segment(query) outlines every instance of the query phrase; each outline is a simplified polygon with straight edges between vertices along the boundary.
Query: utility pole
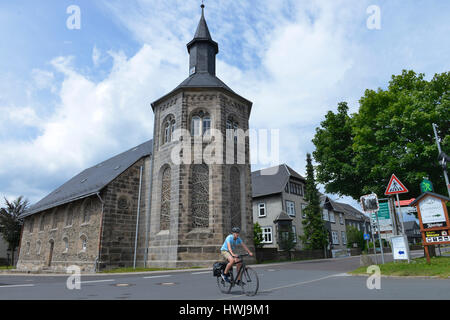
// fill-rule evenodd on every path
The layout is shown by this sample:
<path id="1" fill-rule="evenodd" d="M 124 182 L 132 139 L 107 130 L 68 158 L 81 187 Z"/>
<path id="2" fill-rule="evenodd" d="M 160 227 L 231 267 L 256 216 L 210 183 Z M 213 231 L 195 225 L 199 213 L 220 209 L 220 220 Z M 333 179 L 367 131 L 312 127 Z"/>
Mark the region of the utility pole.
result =
<path id="1" fill-rule="evenodd" d="M 444 158 L 442 160 L 444 176 L 449 196 L 450 198 L 450 185 L 445 164 L 445 155 Z M 440 144 L 440 139 L 437 132 L 437 125 L 433 123 L 434 124 L 432 124 L 435 136 L 437 147 L 438 145 L 438 150 L 440 155 L 442 154 L 442 150 Z"/>

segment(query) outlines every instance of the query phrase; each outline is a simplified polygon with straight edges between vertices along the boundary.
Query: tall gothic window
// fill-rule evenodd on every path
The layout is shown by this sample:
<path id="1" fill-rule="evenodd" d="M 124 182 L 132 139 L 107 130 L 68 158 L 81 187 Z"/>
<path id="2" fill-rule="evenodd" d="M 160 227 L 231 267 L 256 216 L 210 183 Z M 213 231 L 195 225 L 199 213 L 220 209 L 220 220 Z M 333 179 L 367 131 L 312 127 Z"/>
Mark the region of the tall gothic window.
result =
<path id="1" fill-rule="evenodd" d="M 241 195 L 240 172 L 236 167 L 232 167 L 230 171 L 230 205 L 231 223 L 231 227 L 241 227 Z"/>
<path id="2" fill-rule="evenodd" d="M 202 111 L 200 111 L 192 117 L 191 124 L 191 135 L 194 136 L 210 135 L 211 123 L 211 117 L 207 114 Z"/>
<path id="3" fill-rule="evenodd" d="M 192 167 L 192 188 L 191 199 L 192 221 L 192 228 L 205 228 L 209 227 L 209 167 L 205 164 L 193 164 Z"/>
<path id="4" fill-rule="evenodd" d="M 171 189 L 171 170 L 168 166 L 163 172 L 162 176 L 161 193 L 161 200 L 160 223 L 160 230 L 170 230 L 170 211 Z"/>
<path id="5" fill-rule="evenodd" d="M 174 137 L 175 123 L 176 125 L 175 119 L 172 117 L 174 116 L 171 116 L 167 117 L 163 124 L 162 143 L 163 144 L 173 141 Z"/>

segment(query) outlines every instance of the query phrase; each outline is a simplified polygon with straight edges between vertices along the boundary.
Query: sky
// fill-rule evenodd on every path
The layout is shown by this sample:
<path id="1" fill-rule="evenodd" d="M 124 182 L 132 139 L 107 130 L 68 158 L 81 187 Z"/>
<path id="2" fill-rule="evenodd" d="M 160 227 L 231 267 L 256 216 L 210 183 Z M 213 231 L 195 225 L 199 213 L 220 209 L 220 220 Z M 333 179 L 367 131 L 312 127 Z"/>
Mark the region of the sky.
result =
<path id="1" fill-rule="evenodd" d="M 34 203 L 83 170 L 152 138 L 153 130 L 153 114 L 150 104 L 173 89 L 188 76 L 188 56 L 186 44 L 192 39 L 201 14 L 200 0 L 136 0 L 132 1 L 104 0 L 18 0 L 12 1 L 0 0 L 0 119 L 3 129 L 0 134 L 0 194 L 10 199 L 23 195 Z M 358 112 L 358 101 L 366 89 L 386 88 L 391 77 L 406 68 L 425 74 L 427 79 L 450 69 L 450 2 L 438 0 L 357 0 L 300 1 L 296 0 L 251 0 L 245 1 L 205 0 L 205 16 L 213 39 L 220 44 L 217 59 L 217 76 L 237 93 L 253 102 L 250 124 L 251 129 L 280 129 L 279 162 L 287 164 L 305 176 L 306 154 L 315 151 L 311 139 L 327 112 L 336 110 L 339 102 L 347 100 L 351 112 Z M 352 199 L 331 195 L 333 199 L 357 205 Z M 270 163 L 256 163 L 251 170 L 269 167 Z M 79 14 L 72 10 L 73 6 L 79 9 Z"/>

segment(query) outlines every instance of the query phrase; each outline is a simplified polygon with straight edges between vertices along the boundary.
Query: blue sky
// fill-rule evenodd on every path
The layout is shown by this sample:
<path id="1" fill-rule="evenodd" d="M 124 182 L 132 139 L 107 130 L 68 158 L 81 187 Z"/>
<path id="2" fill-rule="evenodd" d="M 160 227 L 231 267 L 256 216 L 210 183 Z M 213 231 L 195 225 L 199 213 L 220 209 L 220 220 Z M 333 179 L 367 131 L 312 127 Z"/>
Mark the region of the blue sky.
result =
<path id="1" fill-rule="evenodd" d="M 153 130 L 153 115 L 149 104 L 171 90 L 188 76 L 188 57 L 185 45 L 191 40 L 200 16 L 200 1 L 45 0 L 41 1 L 19 0 L 12 1 L 0 0 L 0 117 L 3 127 L 0 137 L 0 193 L 11 199 L 21 194 L 35 202 L 82 170 L 151 138 Z M 403 68 L 425 73 L 427 78 L 450 69 L 450 22 L 450 2 L 437 0 L 409 1 L 392 0 L 330 1 L 260 0 L 244 1 L 206 0 L 206 17 L 212 36 L 219 44 L 217 75 L 231 88 L 254 103 L 250 123 L 253 129 L 280 129 L 280 161 L 288 164 L 300 173 L 304 173 L 306 153 L 314 150 L 311 140 L 315 130 L 328 110 L 335 110 L 339 101 L 348 101 L 352 111 L 357 111 L 359 99 L 367 88 L 385 87 L 393 74 L 400 74 Z M 65 23 L 70 15 L 66 11 L 70 5 L 80 6 L 81 29 L 69 30 Z M 380 8 L 380 29 L 369 29 L 367 8 L 374 4 Z M 258 169 L 270 164 L 259 164 L 251 169 Z"/>

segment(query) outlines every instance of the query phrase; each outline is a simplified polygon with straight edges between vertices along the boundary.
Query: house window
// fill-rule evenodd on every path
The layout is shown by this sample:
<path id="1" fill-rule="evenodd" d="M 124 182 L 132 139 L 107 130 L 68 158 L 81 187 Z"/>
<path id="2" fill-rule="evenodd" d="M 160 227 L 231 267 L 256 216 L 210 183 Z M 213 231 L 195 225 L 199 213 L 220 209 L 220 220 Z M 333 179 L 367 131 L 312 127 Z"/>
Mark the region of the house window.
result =
<path id="1" fill-rule="evenodd" d="M 328 221 L 329 221 L 328 209 L 327 211 L 327 209 L 323 209 L 323 220 Z"/>
<path id="2" fill-rule="evenodd" d="M 296 212 L 295 211 L 295 202 L 286 200 L 286 210 L 288 214 L 288 215 L 293 216 L 295 216 Z"/>
<path id="3" fill-rule="evenodd" d="M 336 231 L 332 231 L 332 238 L 333 244 L 337 244 L 338 246 L 339 242 L 338 233 Z"/>
<path id="4" fill-rule="evenodd" d="M 301 209 L 302 217 L 305 218 L 306 218 L 306 214 L 305 210 L 307 206 L 306 204 L 302 203 L 301 205 Z"/>
<path id="5" fill-rule="evenodd" d="M 263 227 L 262 229 L 262 233 L 263 239 L 262 243 L 272 243 L 272 227 Z"/>
<path id="6" fill-rule="evenodd" d="M 296 226 L 295 225 L 292 225 L 293 241 L 294 243 L 298 243 L 297 242 Z"/>
<path id="7" fill-rule="evenodd" d="M 330 222 L 335 223 L 335 216 L 333 212 L 329 212 L 329 214 Z"/>
<path id="8" fill-rule="evenodd" d="M 264 203 L 259 203 L 258 206 L 258 211 L 259 217 L 265 217 L 266 215 L 266 204 Z"/>
<path id="9" fill-rule="evenodd" d="M 345 246 L 346 242 L 346 233 L 343 231 L 341 231 L 342 244 L 343 243 Z"/>
<path id="10" fill-rule="evenodd" d="M 302 185 L 295 183 L 291 182 L 290 181 L 289 186 L 290 193 L 298 195 L 303 195 Z"/>
<path id="11" fill-rule="evenodd" d="M 341 212 L 339 215 L 340 224 L 344 225 L 342 224 L 344 224 L 344 220 L 343 215 Z"/>

